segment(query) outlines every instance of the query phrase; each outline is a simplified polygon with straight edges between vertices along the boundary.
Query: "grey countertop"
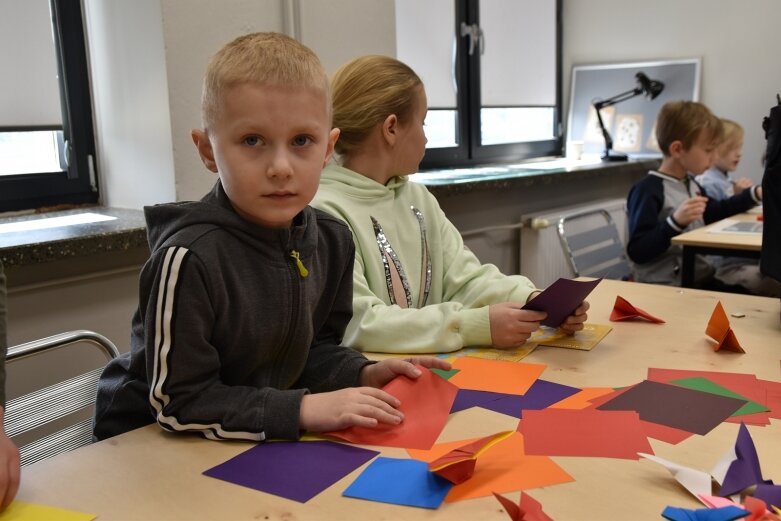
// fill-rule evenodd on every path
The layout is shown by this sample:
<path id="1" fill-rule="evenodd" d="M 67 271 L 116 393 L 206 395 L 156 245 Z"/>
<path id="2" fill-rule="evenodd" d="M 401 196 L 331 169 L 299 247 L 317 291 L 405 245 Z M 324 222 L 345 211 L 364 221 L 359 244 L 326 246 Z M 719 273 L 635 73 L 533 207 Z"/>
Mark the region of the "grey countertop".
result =
<path id="1" fill-rule="evenodd" d="M 61 260 L 74 260 L 106 254 L 117 255 L 132 251 L 137 255 L 142 251 L 149 254 L 143 211 L 102 207 L 89 207 L 77 209 L 11 217 L 0 217 L 0 258 L 6 268 L 30 266 Z M 604 163 L 597 161 L 573 161 L 558 159 L 551 161 L 454 169 L 419 173 L 411 176 L 412 180 L 426 185 L 435 196 L 444 197 L 478 191 L 497 191 L 516 186 L 565 182 L 573 176 L 598 178 L 608 173 L 633 172 L 657 168 L 657 159 L 619 163 Z M 103 221 L 83 223 L 69 221 L 82 218 L 85 214 L 92 214 Z M 51 227 L 41 227 L 46 222 L 57 224 Z"/>
<path id="2" fill-rule="evenodd" d="M 139 210 L 120 209 L 101 207 L 89 207 L 76 209 L 10 217 L 0 217 L 0 258 L 6 268 L 36 264 L 59 260 L 91 256 L 103 253 L 121 252 L 139 248 L 148 248 L 143 212 Z M 85 214 L 95 215 L 99 219 L 108 219 L 96 222 L 83 222 Z M 48 223 L 55 225 L 44 227 Z"/>

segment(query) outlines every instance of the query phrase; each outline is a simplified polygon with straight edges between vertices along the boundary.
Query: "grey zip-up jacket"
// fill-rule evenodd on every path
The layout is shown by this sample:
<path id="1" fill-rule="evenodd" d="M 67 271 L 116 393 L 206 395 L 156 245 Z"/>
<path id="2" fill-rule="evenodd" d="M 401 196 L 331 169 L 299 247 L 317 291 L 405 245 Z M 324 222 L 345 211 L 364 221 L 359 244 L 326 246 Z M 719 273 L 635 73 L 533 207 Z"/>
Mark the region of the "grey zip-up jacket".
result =
<path id="1" fill-rule="evenodd" d="M 145 208 L 151 254 L 140 275 L 140 305 L 132 320 L 131 351 L 110 362 L 99 381 L 94 427 L 95 438 L 102 439 L 157 421 L 162 428 L 173 431 L 196 431 L 211 439 L 264 440 L 270 438 L 298 439 L 300 402 L 306 392 L 324 392 L 357 385 L 360 371 L 369 362 L 363 355 L 339 344 L 351 315 L 354 247 L 348 227 L 340 220 L 307 206 L 287 229 L 264 229 L 241 218 L 231 206 L 220 182 L 199 202 L 164 204 Z"/>

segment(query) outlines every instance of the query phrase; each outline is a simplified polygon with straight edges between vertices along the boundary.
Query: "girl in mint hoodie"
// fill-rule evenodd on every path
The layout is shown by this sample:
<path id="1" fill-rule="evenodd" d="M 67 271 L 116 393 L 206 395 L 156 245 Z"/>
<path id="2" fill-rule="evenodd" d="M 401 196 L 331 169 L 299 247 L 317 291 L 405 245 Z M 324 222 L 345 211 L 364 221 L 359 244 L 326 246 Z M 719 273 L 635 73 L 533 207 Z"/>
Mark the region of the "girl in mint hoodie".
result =
<path id="1" fill-rule="evenodd" d="M 344 337 L 344 344 L 362 351 L 397 353 L 451 352 L 469 346 L 515 347 L 524 343 L 546 317 L 544 312 L 519 309 L 539 291 L 527 277 L 502 274 L 495 265 L 481 263 L 464 244 L 459 232 L 441 210 L 435 197 L 421 184 L 410 182 L 407 176 L 416 172 L 425 152 L 426 139 L 423 126 L 427 110 L 426 94 L 420 78 L 405 64 L 386 56 L 362 56 L 343 65 L 332 77 L 333 126 L 341 131 L 336 146 L 339 162 L 324 169 L 317 194 L 312 205 L 345 220 L 350 227 L 355 243 L 353 315 Z M 571 334 L 583 328 L 589 303 L 584 302 L 560 327 Z"/>

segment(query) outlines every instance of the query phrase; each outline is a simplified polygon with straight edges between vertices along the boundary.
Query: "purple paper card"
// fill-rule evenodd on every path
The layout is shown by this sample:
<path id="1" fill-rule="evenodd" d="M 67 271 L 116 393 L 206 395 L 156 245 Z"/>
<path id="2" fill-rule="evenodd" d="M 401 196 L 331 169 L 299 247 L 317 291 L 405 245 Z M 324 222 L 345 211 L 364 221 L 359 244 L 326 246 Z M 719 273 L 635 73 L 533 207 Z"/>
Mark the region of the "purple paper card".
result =
<path id="1" fill-rule="evenodd" d="M 307 501 L 380 453 L 379 452 L 328 441 L 310 441 L 308 442 L 268 442 L 260 444 L 223 463 L 203 472 L 205 475 L 303 503 Z"/>
<path id="2" fill-rule="evenodd" d="M 601 278 L 590 281 L 579 281 L 568 279 L 560 278 L 520 309 L 543 311 L 547 313 L 547 317 L 540 324 L 556 328 L 560 326 L 577 308 L 585 299 L 602 279 Z"/>
<path id="3" fill-rule="evenodd" d="M 732 461 L 725 475 L 719 492 L 721 496 L 727 496 L 737 493 L 750 486 L 760 484 L 772 484 L 772 481 L 764 481 L 762 478 L 759 460 L 753 441 L 745 424 L 741 422 L 734 450 L 736 455 L 736 459 Z"/>
<path id="4" fill-rule="evenodd" d="M 451 409 L 451 413 L 477 406 L 521 419 L 523 409 L 534 410 L 541 410 L 578 392 L 580 389 L 538 379 L 534 383 L 524 395 L 515 395 L 491 392 L 460 389 Z"/>

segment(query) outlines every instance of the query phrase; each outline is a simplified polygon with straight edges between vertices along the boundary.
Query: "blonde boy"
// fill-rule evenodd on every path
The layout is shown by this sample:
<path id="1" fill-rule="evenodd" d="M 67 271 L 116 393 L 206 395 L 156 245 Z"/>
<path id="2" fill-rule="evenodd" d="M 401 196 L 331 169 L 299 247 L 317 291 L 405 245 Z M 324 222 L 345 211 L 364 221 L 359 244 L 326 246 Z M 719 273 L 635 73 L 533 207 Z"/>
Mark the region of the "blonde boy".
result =
<path id="1" fill-rule="evenodd" d="M 327 76 L 313 52 L 293 39 L 274 33 L 256 33 L 237 38 L 221 49 L 210 61 L 204 80 L 202 110 L 204 128 L 193 130 L 192 137 L 205 167 L 220 177 L 215 186 L 201 201 L 166 204 L 145 208 L 152 255 L 140 275 L 140 305 L 134 317 L 130 352 L 108 364 L 99 385 L 94 434 L 103 439 L 155 421 L 166 430 L 197 432 L 210 439 L 241 439 L 259 441 L 271 438 L 296 439 L 304 430 L 321 431 L 402 421 L 398 399 L 378 389 L 400 373 L 415 378 L 421 373 L 410 361 L 390 360 L 372 364 L 361 354 L 339 344 L 351 314 L 353 247 L 350 232 L 342 222 L 307 206 L 316 192 L 321 169 L 331 156 L 339 130 L 332 129 Z M 410 360 L 428 366 L 449 367 L 434 358 Z"/>
<path id="2" fill-rule="evenodd" d="M 721 121 L 702 103 L 688 101 L 666 103 L 659 112 L 656 125 L 656 137 L 663 156 L 661 166 L 634 185 L 628 194 L 627 207 L 629 222 L 629 238 L 626 251 L 634 266 L 634 277 L 637 281 L 679 286 L 682 255 L 681 247 L 670 244 L 673 236 L 749 209 L 761 200 L 761 187 L 755 187 L 723 200 L 711 199 L 693 177 L 702 173 L 712 164 L 714 152 L 721 139 L 723 129 Z M 714 268 L 701 257 L 696 264 L 697 283 L 708 285 Z"/>

